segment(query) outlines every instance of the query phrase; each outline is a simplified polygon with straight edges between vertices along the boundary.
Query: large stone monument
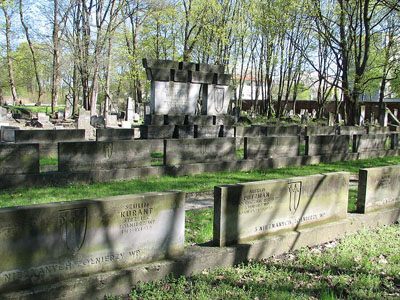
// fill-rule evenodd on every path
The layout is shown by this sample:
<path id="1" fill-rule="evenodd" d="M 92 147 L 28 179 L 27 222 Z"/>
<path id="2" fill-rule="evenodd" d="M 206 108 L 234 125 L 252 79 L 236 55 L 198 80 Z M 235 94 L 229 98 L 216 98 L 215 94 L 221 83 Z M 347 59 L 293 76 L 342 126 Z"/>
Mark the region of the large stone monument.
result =
<path id="1" fill-rule="evenodd" d="M 145 67 L 148 80 L 151 80 L 151 88 L 150 111 L 150 115 L 195 115 L 197 112 L 197 104 L 200 97 L 200 91 L 202 86 L 202 106 L 201 113 L 205 115 L 222 115 L 227 113 L 230 97 L 231 89 L 229 85 L 231 77 L 231 75 L 223 73 L 225 67 L 218 65 L 197 64 L 188 62 L 180 62 L 165 60 L 143 59 L 143 66 Z"/>

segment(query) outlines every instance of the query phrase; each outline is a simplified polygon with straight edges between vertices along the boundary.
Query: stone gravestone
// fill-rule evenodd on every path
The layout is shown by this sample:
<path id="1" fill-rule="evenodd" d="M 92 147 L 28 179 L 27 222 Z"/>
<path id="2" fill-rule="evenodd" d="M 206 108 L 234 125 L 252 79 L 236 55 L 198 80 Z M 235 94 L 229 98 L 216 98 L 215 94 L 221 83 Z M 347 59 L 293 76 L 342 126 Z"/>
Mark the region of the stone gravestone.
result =
<path id="1" fill-rule="evenodd" d="M 335 120 L 334 115 L 333 113 L 329 113 L 328 122 L 328 126 L 333 126 L 335 125 L 334 118 Z"/>
<path id="2" fill-rule="evenodd" d="M 315 226 L 347 218 L 349 173 L 340 172 L 334 173 L 284 179 L 262 181 L 221 186 L 216 186 L 214 190 L 214 225 L 213 240 L 215 245 L 222 246 L 238 243 L 244 243 L 268 235 L 288 231 L 295 231 L 304 227 Z"/>
<path id="3" fill-rule="evenodd" d="M 312 111 L 312 118 L 315 119 L 316 119 L 317 115 L 317 111 L 314 109 Z"/>
<path id="4" fill-rule="evenodd" d="M 362 169 L 359 170 L 359 182 L 357 206 L 357 211 L 361 213 L 367 213 L 383 209 L 400 208 L 400 166 L 389 166 L 385 167 L 381 167 Z"/>
<path id="5" fill-rule="evenodd" d="M 135 103 L 133 99 L 134 98 L 129 97 L 127 98 L 126 109 L 126 121 L 128 121 L 132 122 L 134 119 L 135 107 Z"/>
<path id="6" fill-rule="evenodd" d="M 108 127 L 118 127 L 118 116 L 115 114 L 110 114 L 108 115 L 107 116 L 107 117 L 105 121 L 105 125 Z"/>
<path id="7" fill-rule="evenodd" d="M 20 290 L 72 278 L 79 284 L 79 277 L 129 267 L 133 265 L 168 258 L 178 257 L 184 253 L 184 228 L 185 212 L 184 208 L 185 194 L 179 191 L 162 192 L 117 196 L 105 198 L 5 208 L 0 208 L 0 222 L 2 230 L 0 237 L 0 254 L 3 258 L 0 264 L 0 293 Z"/>
<path id="8" fill-rule="evenodd" d="M 45 113 L 40 113 L 36 114 L 38 115 L 38 121 L 43 127 L 48 126 L 50 126 L 54 125 L 50 122 L 50 117 Z"/>
<path id="9" fill-rule="evenodd" d="M 359 126 L 364 126 L 365 124 L 366 117 L 365 116 L 365 106 L 361 106 L 360 109 L 360 115 Z"/>
<path id="10" fill-rule="evenodd" d="M 72 117 L 73 107 L 73 106 L 70 100 L 68 99 L 66 99 L 65 108 L 65 116 L 64 114 L 65 119 L 68 119 Z"/>
<path id="11" fill-rule="evenodd" d="M 91 126 L 91 120 L 90 111 L 87 111 L 82 108 L 81 108 L 79 112 L 78 123 L 78 129 L 84 129 L 85 131 L 85 139 L 94 139 L 95 137 L 95 128 Z"/>
<path id="12" fill-rule="evenodd" d="M 218 78 L 225 75 L 224 79 L 216 82 L 220 84 L 203 84 L 202 109 L 202 114 L 207 115 L 222 115 L 227 114 L 230 98 L 231 91 L 231 87 L 229 86 L 230 82 L 230 77 L 225 74 L 217 74 Z"/>

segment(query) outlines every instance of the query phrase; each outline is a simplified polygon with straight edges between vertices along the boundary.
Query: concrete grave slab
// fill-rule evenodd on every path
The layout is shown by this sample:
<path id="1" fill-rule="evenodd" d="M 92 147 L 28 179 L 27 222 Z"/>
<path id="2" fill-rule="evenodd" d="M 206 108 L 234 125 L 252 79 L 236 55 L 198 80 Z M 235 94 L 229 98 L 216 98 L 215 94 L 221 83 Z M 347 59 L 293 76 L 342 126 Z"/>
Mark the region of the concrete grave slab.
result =
<path id="1" fill-rule="evenodd" d="M 113 129 L 110 128 L 106 129 L 97 129 L 96 132 L 96 141 L 108 141 L 129 140 L 134 140 L 136 136 L 137 136 L 136 131 L 138 131 L 138 128 L 118 129 Z"/>
<path id="2" fill-rule="evenodd" d="M 380 210 L 394 208 L 400 208 L 400 165 L 395 166 L 379 167 L 374 168 L 359 169 L 359 181 L 357 205 L 357 211 L 361 213 L 368 213 Z"/>
<path id="3" fill-rule="evenodd" d="M 203 138 L 199 139 L 194 139 L 164 140 L 164 165 L 181 165 L 200 162 L 234 161 L 236 156 L 236 149 L 235 138 Z"/>
<path id="4" fill-rule="evenodd" d="M 354 135 L 353 138 L 353 152 L 365 152 L 372 151 L 385 150 L 388 145 L 389 147 L 389 142 L 390 136 L 386 134 L 368 134 L 364 135 Z"/>
<path id="5" fill-rule="evenodd" d="M 307 126 L 306 129 L 305 134 L 306 136 L 317 135 L 334 135 L 336 134 L 336 130 L 337 128 L 333 126 Z"/>
<path id="6" fill-rule="evenodd" d="M 123 141 L 101 142 L 81 142 L 59 143 L 58 159 L 59 171 L 62 172 L 81 172 L 94 170 L 121 169 L 126 169 L 144 166 L 150 166 L 151 162 L 150 150 L 150 146 L 147 141 L 136 140 L 138 141 Z"/>
<path id="7" fill-rule="evenodd" d="M 219 125 L 194 125 L 194 137 L 197 138 L 217 138 L 221 136 L 221 126 Z"/>
<path id="8" fill-rule="evenodd" d="M 300 147 L 300 137 L 291 137 L 245 137 L 244 144 L 244 159 L 260 159 L 264 158 L 285 157 L 293 157 L 299 155 Z"/>
<path id="9" fill-rule="evenodd" d="M 30 174 L 39 173 L 39 144 L 0 144 L 0 175 L 23 174 Z"/>
<path id="10" fill-rule="evenodd" d="M 186 125 L 214 125 L 214 116 L 210 115 L 192 115 L 194 116 L 188 115 L 186 121 Z"/>
<path id="11" fill-rule="evenodd" d="M 175 129 L 175 125 L 164 125 L 160 126 L 152 125 L 146 126 L 148 125 L 142 125 L 144 126 L 140 126 L 140 135 L 142 139 L 169 139 L 173 138 L 173 134 Z"/>
<path id="12" fill-rule="evenodd" d="M 131 195 L 28 206 L 4 208 L 0 209 L 0 222 L 2 230 L 0 237 L 0 255 L 7 258 L 0 261 L 0 294 L 7 291 L 33 287 L 41 284 L 59 282 L 60 280 L 115 270 L 141 263 L 154 261 L 168 257 L 176 257 L 182 255 L 184 250 L 184 209 L 185 193 L 177 191 L 149 193 L 135 195 Z"/>
<path id="13" fill-rule="evenodd" d="M 306 142 L 305 155 L 309 156 L 320 155 L 339 154 L 343 154 L 348 153 L 349 150 L 350 136 L 346 135 L 316 135 L 312 136 L 306 136 Z"/>
<path id="14" fill-rule="evenodd" d="M 250 241 L 267 235 L 280 233 L 323 224 L 347 218 L 348 187 L 349 183 L 349 173 L 341 172 L 276 180 L 271 180 L 214 187 L 214 227 L 213 240 L 215 245 L 222 246 Z"/>

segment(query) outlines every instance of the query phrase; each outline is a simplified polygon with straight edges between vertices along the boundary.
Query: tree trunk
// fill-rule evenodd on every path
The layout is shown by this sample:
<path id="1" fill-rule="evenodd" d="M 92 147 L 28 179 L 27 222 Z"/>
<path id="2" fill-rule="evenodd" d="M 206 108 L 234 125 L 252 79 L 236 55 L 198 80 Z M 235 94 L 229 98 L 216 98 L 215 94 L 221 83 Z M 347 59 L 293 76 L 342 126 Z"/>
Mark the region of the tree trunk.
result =
<path id="1" fill-rule="evenodd" d="M 110 81 L 111 61 L 111 50 L 112 48 L 111 37 L 108 37 L 108 43 L 107 58 L 107 62 L 106 81 L 105 99 L 104 106 L 104 113 L 103 115 L 105 120 L 107 117 L 108 113 L 108 109 L 111 98 L 110 95 Z"/>
<path id="2" fill-rule="evenodd" d="M 38 87 L 38 95 L 37 104 L 40 105 L 41 103 L 41 99 L 44 93 L 43 90 L 42 86 L 38 69 L 36 55 L 34 47 L 29 34 L 29 29 L 24 20 L 22 5 L 22 0 L 19 0 L 19 5 L 20 17 L 21 23 L 25 31 L 25 33 L 30 50 L 32 55 L 32 59 L 34 67 L 35 74 L 36 80 Z"/>
<path id="3" fill-rule="evenodd" d="M 11 33 L 11 22 L 10 17 L 8 14 L 4 3 L 3 2 L 2 8 L 5 16 L 6 22 L 6 41 L 7 59 L 8 71 L 9 75 L 9 79 L 12 96 L 13 101 L 13 105 L 15 105 L 18 101 L 16 89 L 14 79 L 13 73 L 13 69 L 11 55 L 11 41 L 10 37 Z"/>

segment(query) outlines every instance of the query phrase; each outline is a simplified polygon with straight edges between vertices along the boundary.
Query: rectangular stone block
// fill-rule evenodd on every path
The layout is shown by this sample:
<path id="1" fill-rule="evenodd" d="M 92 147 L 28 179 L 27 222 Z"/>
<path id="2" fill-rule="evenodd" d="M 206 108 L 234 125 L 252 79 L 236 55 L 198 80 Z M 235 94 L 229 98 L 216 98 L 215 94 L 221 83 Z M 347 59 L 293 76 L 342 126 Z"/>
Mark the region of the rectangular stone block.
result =
<path id="1" fill-rule="evenodd" d="M 224 72 L 224 67 L 223 65 L 219 65 L 207 64 L 199 63 L 198 66 L 200 72 L 211 73 L 216 73 L 223 74 Z"/>
<path id="2" fill-rule="evenodd" d="M 132 128 L 128 129 L 97 129 L 96 132 L 96 141 L 100 142 L 101 141 L 109 141 L 128 140 L 134 140 L 136 135 L 138 135 L 134 133 L 139 129 L 135 128 Z"/>
<path id="3" fill-rule="evenodd" d="M 393 208 L 395 207 L 400 208 L 400 165 L 395 166 L 379 167 L 374 168 L 359 169 L 359 185 L 358 190 L 357 211 L 361 213 L 370 213 L 379 210 Z"/>
<path id="4" fill-rule="evenodd" d="M 211 84 L 216 83 L 216 75 L 213 73 L 206 73 L 195 71 L 193 72 L 191 72 L 189 78 L 189 82 L 195 83 L 198 84 Z"/>
<path id="5" fill-rule="evenodd" d="M 217 138 L 221 136 L 222 136 L 221 126 L 219 125 L 208 125 L 210 126 L 203 125 L 205 126 L 198 125 L 194 125 L 194 137 L 197 138 Z"/>
<path id="6" fill-rule="evenodd" d="M 176 125 L 175 128 L 174 138 L 184 139 L 187 138 L 194 138 L 195 136 L 195 126 L 193 125 Z"/>
<path id="7" fill-rule="evenodd" d="M 390 128 L 388 127 L 372 126 L 366 126 L 367 134 L 383 134 L 390 133 Z"/>
<path id="8" fill-rule="evenodd" d="M 307 126 L 306 129 L 305 134 L 306 136 L 317 135 L 335 135 L 336 133 L 336 127 L 332 126 Z"/>
<path id="9" fill-rule="evenodd" d="M 144 125 L 154 125 L 158 126 L 167 125 L 165 122 L 166 116 L 164 115 L 145 115 L 144 118 Z"/>
<path id="10" fill-rule="evenodd" d="M 0 255 L 4 258 L 0 262 L 0 293 L 32 287 L 48 283 L 55 283 L 65 279 L 125 268 L 133 265 L 181 255 L 184 250 L 184 205 L 185 193 L 178 191 L 137 194 L 95 199 L 27 206 L 4 208 L 0 209 L 0 222 L 2 230 L 0 237 Z"/>
<path id="11" fill-rule="evenodd" d="M 102 142 L 81 142 L 59 143 L 58 159 L 59 171 L 62 172 L 78 172 L 95 170 L 120 169 L 126 169 L 145 166 L 150 166 L 151 162 L 150 149 L 149 143 L 146 141 L 136 140 L 138 141 L 124 141 Z"/>
<path id="12" fill-rule="evenodd" d="M 299 126 L 295 125 L 293 126 L 287 126 L 283 127 L 279 126 L 266 126 L 265 128 L 267 137 L 268 136 L 299 136 L 301 131 L 301 129 Z"/>
<path id="13" fill-rule="evenodd" d="M 79 141 L 85 141 L 85 130 L 81 129 L 62 129 L 60 130 L 15 130 L 15 143 L 54 143 L 58 142 Z"/>
<path id="14" fill-rule="evenodd" d="M 143 66 L 145 69 L 150 68 L 170 69 L 178 69 L 179 67 L 179 62 L 171 60 L 167 60 L 151 59 L 143 58 L 142 60 Z"/>
<path id="15" fill-rule="evenodd" d="M 152 115 L 194 115 L 196 112 L 197 102 L 199 98 L 200 88 L 201 84 L 190 83 L 174 82 L 152 81 L 151 86 L 151 90 L 150 109 Z"/>
<path id="16" fill-rule="evenodd" d="M 173 135 L 175 127 L 174 125 L 161 125 L 163 126 L 149 125 L 151 126 L 143 125 L 145 126 L 140 126 L 140 129 L 141 139 L 169 139 L 173 138 Z"/>
<path id="17" fill-rule="evenodd" d="M 196 63 L 190 62 L 179 62 L 179 69 L 181 70 L 196 71 L 198 68 Z"/>
<path id="18" fill-rule="evenodd" d="M 219 135 L 221 137 L 231 137 L 231 138 L 235 137 L 235 128 L 236 127 L 232 126 L 221 125 L 221 129 Z"/>
<path id="19" fill-rule="evenodd" d="M 367 132 L 366 127 L 362 126 L 339 126 L 338 129 L 338 134 L 341 135 L 351 135 L 349 136 L 356 135 L 360 135 L 367 134 Z"/>
<path id="20" fill-rule="evenodd" d="M 210 115 L 192 115 L 194 116 L 188 115 L 186 121 L 187 125 L 214 125 L 214 116 Z"/>
<path id="21" fill-rule="evenodd" d="M 202 111 L 202 115 L 226 115 L 227 113 L 230 100 L 231 92 L 231 87 L 227 85 L 221 85 L 203 84 Z"/>
<path id="22" fill-rule="evenodd" d="M 253 126 L 253 125 L 250 127 L 244 127 L 243 130 L 243 136 L 246 137 L 253 137 L 266 136 L 267 133 L 266 126 Z"/>
<path id="23" fill-rule="evenodd" d="M 218 74 L 217 77 L 217 83 L 218 85 L 222 85 L 226 86 L 230 85 L 232 76 L 231 74 Z"/>
<path id="24" fill-rule="evenodd" d="M 353 138 L 353 152 L 363 152 L 374 151 L 385 150 L 386 148 L 389 144 L 389 135 L 383 134 L 368 134 L 366 135 L 354 135 Z"/>
<path id="25" fill-rule="evenodd" d="M 173 81 L 178 82 L 184 82 L 184 83 L 188 82 L 189 78 L 189 75 L 187 70 L 171 70 L 173 77 Z"/>
<path id="26" fill-rule="evenodd" d="M 165 125 L 185 125 L 186 116 L 184 115 L 166 115 L 165 118 Z"/>
<path id="27" fill-rule="evenodd" d="M 235 117 L 230 115 L 216 115 L 215 118 L 215 125 L 219 125 L 232 126 L 235 124 Z"/>
<path id="28" fill-rule="evenodd" d="M 261 159 L 265 158 L 286 157 L 293 157 L 299 155 L 300 147 L 300 137 L 291 137 L 245 137 L 244 142 L 244 159 Z"/>
<path id="29" fill-rule="evenodd" d="M 222 246 L 250 241 L 268 235 L 291 231 L 306 227 L 315 226 L 347 218 L 347 213 L 349 173 L 341 172 L 284 179 L 253 182 L 221 186 L 216 186 L 214 190 L 214 213 L 213 240 L 215 245 Z"/>
<path id="30" fill-rule="evenodd" d="M 0 175 L 22 174 L 26 174 L 39 173 L 39 144 L 0 144 Z"/>
<path id="31" fill-rule="evenodd" d="M 400 149 L 400 138 L 399 134 L 395 133 L 397 134 L 391 134 L 391 149 Z"/>
<path id="32" fill-rule="evenodd" d="M 234 161 L 236 156 L 236 144 L 234 138 L 216 138 L 215 139 L 207 138 L 202 139 L 164 140 L 164 165 L 181 165 L 194 163 L 209 162 Z"/>
<path id="33" fill-rule="evenodd" d="M 306 142 L 305 155 L 309 156 L 320 155 L 341 154 L 350 152 L 349 151 L 350 136 L 346 135 L 317 135 L 313 136 L 306 136 Z"/>
<path id="34" fill-rule="evenodd" d="M 20 127 L 8 126 L 3 126 L 0 128 L 1 136 L 1 141 L 8 142 L 15 142 L 15 131 L 20 129 L 18 128 Z"/>

